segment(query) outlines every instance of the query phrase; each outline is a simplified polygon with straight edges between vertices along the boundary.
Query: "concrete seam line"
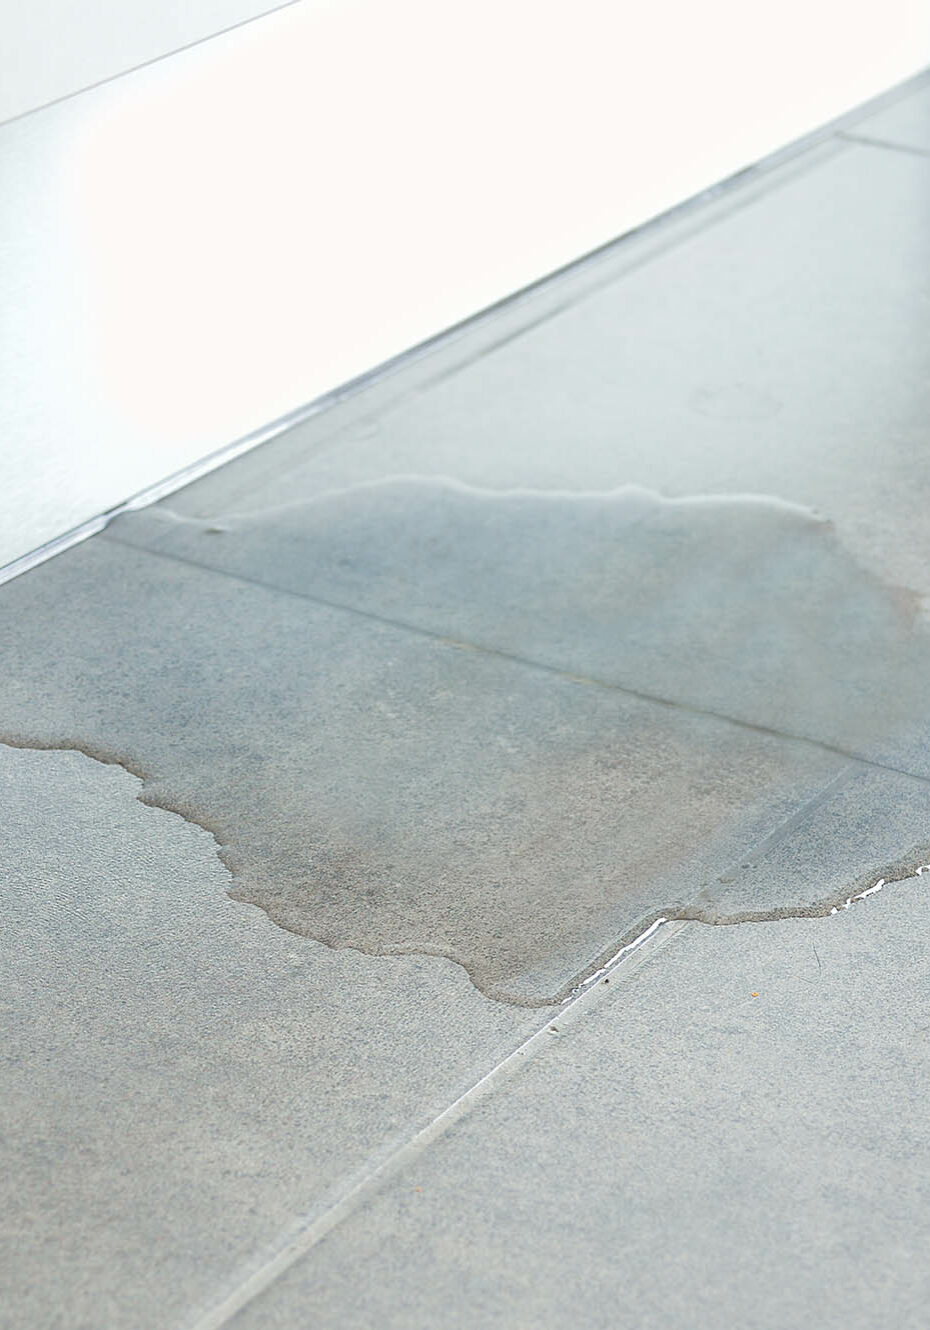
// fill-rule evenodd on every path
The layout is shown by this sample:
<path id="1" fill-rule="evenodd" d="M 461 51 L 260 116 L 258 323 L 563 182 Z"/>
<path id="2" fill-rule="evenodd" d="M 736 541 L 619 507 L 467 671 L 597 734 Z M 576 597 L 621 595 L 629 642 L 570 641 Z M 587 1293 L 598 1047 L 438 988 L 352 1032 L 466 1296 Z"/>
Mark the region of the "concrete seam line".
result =
<path id="1" fill-rule="evenodd" d="M 337 1194 L 315 1206 L 299 1221 L 296 1231 L 216 1305 L 189 1324 L 189 1330 L 223 1330 L 239 1312 L 249 1305 L 381 1187 L 445 1134 L 456 1123 L 465 1117 L 503 1082 L 517 1073 L 551 1043 L 551 1034 L 561 1032 L 561 1022 L 573 1023 L 603 998 L 615 995 L 616 987 L 603 994 L 603 978 L 620 968 L 620 980 L 630 979 L 674 939 L 694 924 L 690 921 L 661 921 L 654 922 L 642 935 L 617 955 L 598 975 L 601 982 L 584 985 L 539 1027 L 411 1138 L 391 1150 L 378 1162 L 370 1162 L 341 1185 Z"/>
<path id="2" fill-rule="evenodd" d="M 838 131 L 837 137 L 848 143 L 923 157 L 930 157 L 930 149 L 903 143 L 898 143 L 891 140 L 848 131 Z"/>
<path id="3" fill-rule="evenodd" d="M 930 782 L 930 776 L 896 766 L 808 735 L 774 728 L 711 709 L 592 676 L 580 675 L 510 651 L 462 639 L 451 638 L 440 632 L 393 616 L 361 608 L 324 596 L 307 594 L 205 563 L 174 552 L 135 544 L 106 529 L 100 533 L 103 539 L 148 557 L 176 563 L 262 590 L 390 627 L 455 649 L 472 651 L 503 660 L 586 687 L 604 689 L 660 707 L 708 718 L 752 732 L 815 748 L 861 766 L 889 772 L 926 783 Z"/>

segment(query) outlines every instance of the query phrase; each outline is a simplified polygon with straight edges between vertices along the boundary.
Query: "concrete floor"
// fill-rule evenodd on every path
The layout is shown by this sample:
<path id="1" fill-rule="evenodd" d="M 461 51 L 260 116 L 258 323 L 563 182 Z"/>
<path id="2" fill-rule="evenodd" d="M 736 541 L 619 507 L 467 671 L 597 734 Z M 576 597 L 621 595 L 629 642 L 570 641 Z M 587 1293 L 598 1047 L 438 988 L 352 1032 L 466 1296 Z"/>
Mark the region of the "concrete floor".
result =
<path id="1" fill-rule="evenodd" d="M 7 1247 L 0 1324 L 71 1327 L 365 1327 L 923 1327 L 930 1298 L 929 998 L 930 690 L 927 644 L 930 365 L 930 91 L 925 84 L 888 111 L 606 252 L 286 435 L 0 588 L 6 992 L 2 1221 Z"/>

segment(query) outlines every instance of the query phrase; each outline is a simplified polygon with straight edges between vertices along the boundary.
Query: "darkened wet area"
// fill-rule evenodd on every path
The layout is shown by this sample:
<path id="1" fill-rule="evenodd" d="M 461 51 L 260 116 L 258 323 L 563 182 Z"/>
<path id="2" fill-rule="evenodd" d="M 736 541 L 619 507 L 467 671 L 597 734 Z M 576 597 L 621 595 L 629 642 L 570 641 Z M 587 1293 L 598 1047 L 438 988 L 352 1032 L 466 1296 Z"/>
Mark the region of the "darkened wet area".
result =
<path id="1" fill-rule="evenodd" d="M 142 798 L 208 827 L 233 875 L 232 894 L 293 933 L 376 954 L 427 953 L 456 959 L 486 994 L 525 1004 L 557 1000 L 660 913 L 724 922 L 826 912 L 898 867 L 922 862 L 930 834 L 930 672 L 925 608 L 927 340 L 914 334 L 926 310 L 919 283 L 929 235 L 913 200 L 926 191 L 925 163 L 890 154 L 864 168 L 862 150 L 832 144 L 735 205 L 727 200 L 551 287 L 153 508 L 117 518 L 103 534 L 6 585 L 0 597 L 0 737 L 20 745 L 72 747 L 143 776 Z"/>

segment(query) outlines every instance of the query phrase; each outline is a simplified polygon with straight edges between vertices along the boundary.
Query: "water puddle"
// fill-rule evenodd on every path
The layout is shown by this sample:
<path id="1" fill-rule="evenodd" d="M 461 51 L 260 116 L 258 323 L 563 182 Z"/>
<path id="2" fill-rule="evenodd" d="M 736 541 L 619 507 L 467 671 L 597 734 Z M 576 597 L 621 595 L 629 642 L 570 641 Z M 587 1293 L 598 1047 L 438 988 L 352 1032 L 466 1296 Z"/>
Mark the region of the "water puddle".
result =
<path id="1" fill-rule="evenodd" d="M 889 740 L 930 703 L 921 656 L 927 641 L 918 596 L 879 581 L 843 546 L 829 520 L 798 506 L 752 495 L 668 499 L 634 486 L 606 494 L 483 492 L 453 482 L 406 478 L 356 487 L 261 514 L 196 523 L 154 509 L 120 517 L 109 532 L 6 586 L 0 730 L 11 742 L 77 748 L 143 775 L 143 798 L 210 828 L 234 877 L 232 896 L 261 908 L 278 926 L 328 944 L 378 954 L 425 953 L 457 960 L 487 995 L 524 1004 L 548 1004 L 615 959 L 619 948 L 658 915 L 718 922 L 829 912 L 875 879 L 901 846 L 927 841 L 930 783 L 879 771 L 874 788 L 843 779 L 849 750 Z M 831 828 L 832 898 L 809 897 L 826 878 L 811 858 Z"/>
<path id="2" fill-rule="evenodd" d="M 158 510 L 120 520 L 118 535 L 280 587 L 633 691 L 859 753 L 928 712 L 925 655 L 930 639 L 917 593 L 885 582 L 859 563 L 829 520 L 810 509 L 770 497 L 745 495 L 668 498 L 634 485 L 603 494 L 528 491 L 486 492 L 453 481 L 413 477 L 360 485 L 262 513 L 202 523 L 176 521 Z"/>

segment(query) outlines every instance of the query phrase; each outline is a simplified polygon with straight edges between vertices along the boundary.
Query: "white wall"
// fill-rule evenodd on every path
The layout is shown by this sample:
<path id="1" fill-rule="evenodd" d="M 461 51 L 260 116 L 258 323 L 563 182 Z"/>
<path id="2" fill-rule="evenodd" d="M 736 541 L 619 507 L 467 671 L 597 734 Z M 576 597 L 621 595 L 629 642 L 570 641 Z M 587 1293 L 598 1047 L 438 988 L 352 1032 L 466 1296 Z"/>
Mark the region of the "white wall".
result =
<path id="1" fill-rule="evenodd" d="M 930 63 L 930 15 L 923 0 L 786 0 L 757 7 L 738 0 L 655 0 L 648 6 L 589 0 L 473 0 L 455 7 L 430 0 L 319 0 L 287 9 L 0 129 L 0 309 L 0 423 L 5 441 L 0 468 L 0 563 L 5 562 L 631 227 Z"/>
<path id="2" fill-rule="evenodd" d="M 72 0 L 0 0 L 0 31 L 3 37 L 0 58 L 0 123 L 218 33 L 275 8 L 289 0 L 179 0 L 97 0 L 79 5 Z"/>

